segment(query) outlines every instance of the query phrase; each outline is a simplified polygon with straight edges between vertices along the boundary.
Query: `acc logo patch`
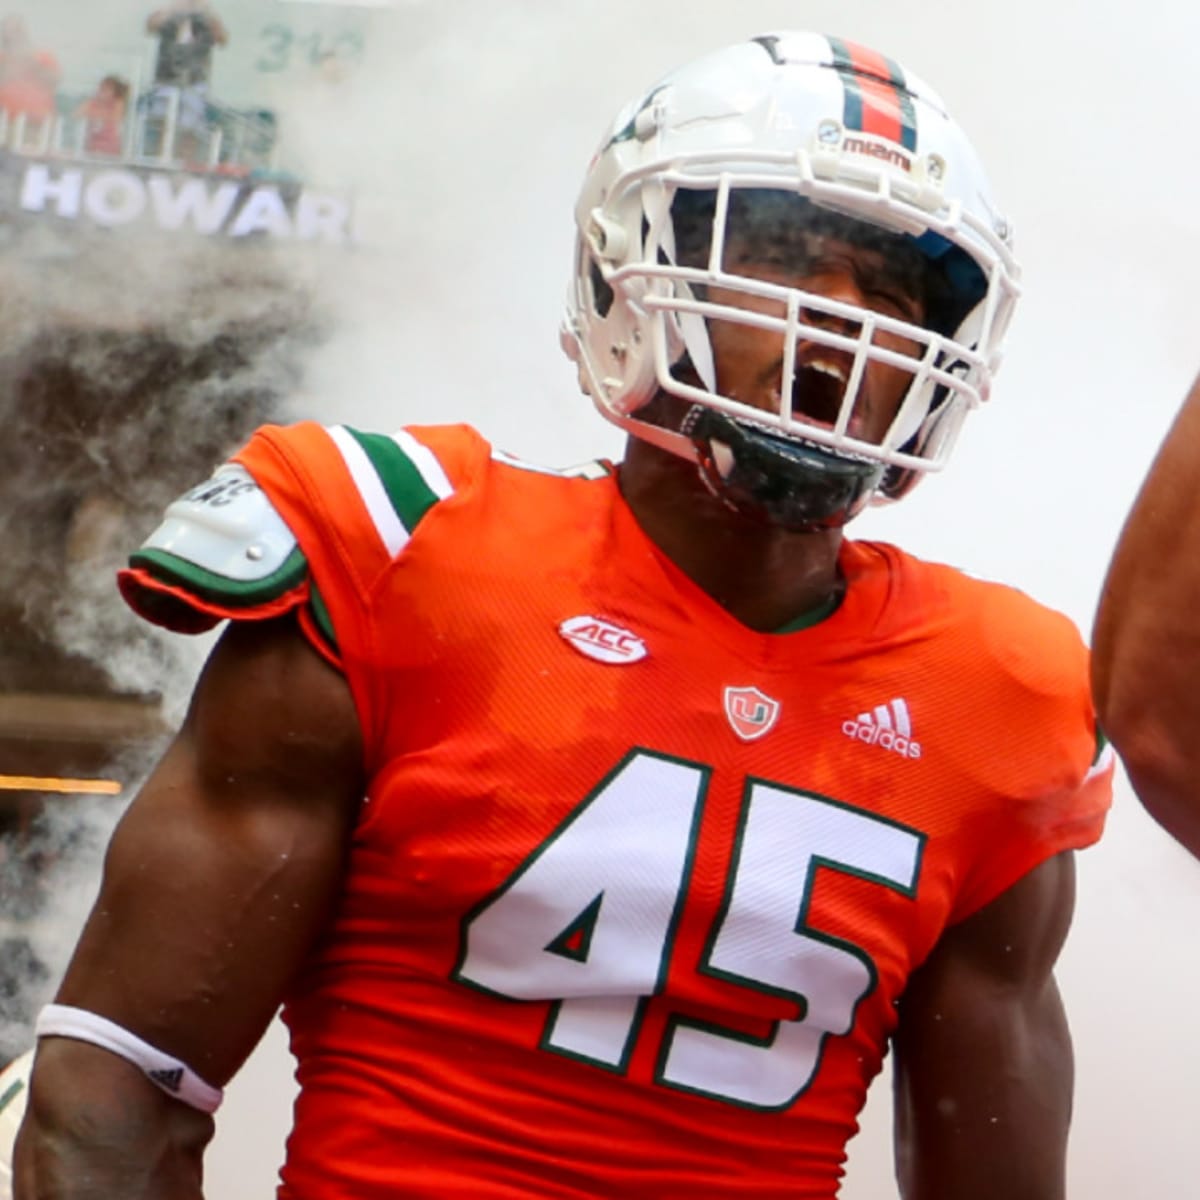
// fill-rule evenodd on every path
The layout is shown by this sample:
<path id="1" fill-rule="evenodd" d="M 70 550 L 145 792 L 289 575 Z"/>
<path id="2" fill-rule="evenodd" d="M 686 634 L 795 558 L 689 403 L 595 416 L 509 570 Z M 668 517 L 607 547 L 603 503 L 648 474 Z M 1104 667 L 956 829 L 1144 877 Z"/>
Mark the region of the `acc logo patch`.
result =
<path id="1" fill-rule="evenodd" d="M 631 631 L 601 618 L 584 615 L 568 619 L 559 626 L 559 634 L 581 654 L 604 663 L 616 665 L 628 665 L 644 659 L 648 652 L 644 641 Z"/>
<path id="2" fill-rule="evenodd" d="M 762 737 L 772 729 L 776 723 L 781 710 L 781 704 L 754 687 L 735 688 L 727 687 L 724 691 L 724 706 L 727 717 L 735 733 L 743 740 L 752 741 Z"/>

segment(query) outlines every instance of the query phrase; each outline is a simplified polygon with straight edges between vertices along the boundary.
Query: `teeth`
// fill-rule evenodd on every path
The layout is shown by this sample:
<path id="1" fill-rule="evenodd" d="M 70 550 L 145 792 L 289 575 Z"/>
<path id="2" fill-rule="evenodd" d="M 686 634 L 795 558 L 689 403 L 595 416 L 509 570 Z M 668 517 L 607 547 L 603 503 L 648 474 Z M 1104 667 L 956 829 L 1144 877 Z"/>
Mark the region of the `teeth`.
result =
<path id="1" fill-rule="evenodd" d="M 848 376 L 842 365 L 818 360 L 814 360 L 803 365 L 808 368 L 836 379 L 843 384 L 847 381 Z"/>

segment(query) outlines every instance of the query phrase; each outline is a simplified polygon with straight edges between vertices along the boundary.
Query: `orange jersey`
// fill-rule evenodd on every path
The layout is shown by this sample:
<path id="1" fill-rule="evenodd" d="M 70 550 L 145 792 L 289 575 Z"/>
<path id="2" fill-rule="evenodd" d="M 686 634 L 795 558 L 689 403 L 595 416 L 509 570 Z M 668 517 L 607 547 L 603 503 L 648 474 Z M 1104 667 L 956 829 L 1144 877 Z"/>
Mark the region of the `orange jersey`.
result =
<path id="1" fill-rule="evenodd" d="M 465 427 L 419 428 L 387 438 L 307 425 L 261 430 L 238 457 L 299 541 L 309 569 L 272 607 L 305 604 L 312 636 L 344 669 L 362 722 L 370 778 L 337 913 L 285 1004 L 301 1086 L 280 1196 L 286 1200 L 701 1198 L 833 1197 L 868 1084 L 880 1069 L 903 987 L 949 925 L 971 915 L 1048 857 L 1096 840 L 1109 802 L 1111 755 L 1098 754 L 1084 647 L 1070 622 L 1016 591 L 913 559 L 888 545 L 846 542 L 840 556 L 847 594 L 832 615 L 796 632 L 763 635 L 742 626 L 678 570 L 641 531 L 608 471 L 571 476 L 517 466 Z M 124 580 L 130 598 L 171 590 L 144 568 Z"/>

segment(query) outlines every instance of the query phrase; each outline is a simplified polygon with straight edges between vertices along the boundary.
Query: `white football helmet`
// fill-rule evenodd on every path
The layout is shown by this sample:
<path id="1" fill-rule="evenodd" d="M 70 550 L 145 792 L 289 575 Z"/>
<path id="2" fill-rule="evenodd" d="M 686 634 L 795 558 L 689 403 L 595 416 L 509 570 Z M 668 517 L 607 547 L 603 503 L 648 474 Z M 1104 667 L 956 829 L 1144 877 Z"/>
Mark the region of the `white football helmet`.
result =
<path id="1" fill-rule="evenodd" d="M 563 331 L 563 347 L 579 366 L 581 385 L 606 417 L 641 438 L 697 462 L 708 485 L 732 506 L 802 530 L 841 525 L 872 499 L 898 499 L 921 475 L 944 465 L 965 414 L 986 398 L 1019 288 L 1009 226 L 995 208 L 974 149 L 931 89 L 882 55 L 836 38 L 786 31 L 723 49 L 673 73 L 620 113 L 592 161 L 577 206 L 576 263 Z M 726 244 L 739 235 L 734 214 L 752 212 L 757 198 L 790 193 L 790 234 L 810 223 L 813 234 L 867 246 L 885 256 L 916 254 L 938 299 L 925 296 L 923 324 L 742 274 L 726 260 Z M 764 411 L 720 392 L 710 335 L 714 320 L 779 331 L 782 348 L 777 410 Z M 912 375 L 891 425 L 882 436 L 864 437 L 854 412 L 868 367 L 878 362 Z M 828 390 L 832 375 L 838 389 L 816 420 L 800 399 L 807 388 Z M 759 299 L 754 312 L 709 298 L 713 288 Z M 706 224 L 701 245 L 681 226 L 698 212 Z M 819 380 L 811 365 L 814 346 L 824 348 Z"/>
<path id="2" fill-rule="evenodd" d="M 27 1105 L 29 1081 L 33 1063 L 34 1051 L 30 1050 L 13 1061 L 0 1075 L 0 1200 L 12 1200 L 13 1159 L 15 1140 Z"/>

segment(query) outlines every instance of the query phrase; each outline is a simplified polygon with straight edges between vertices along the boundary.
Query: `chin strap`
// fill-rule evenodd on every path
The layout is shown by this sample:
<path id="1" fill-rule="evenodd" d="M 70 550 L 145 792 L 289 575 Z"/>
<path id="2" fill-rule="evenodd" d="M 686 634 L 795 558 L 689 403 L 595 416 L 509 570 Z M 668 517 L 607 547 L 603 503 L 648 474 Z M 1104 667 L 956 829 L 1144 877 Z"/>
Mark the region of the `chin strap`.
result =
<path id="1" fill-rule="evenodd" d="M 863 510 L 878 486 L 884 471 L 883 464 L 839 456 L 815 444 L 794 441 L 748 426 L 702 405 L 694 405 L 685 417 L 680 430 L 695 445 L 701 478 L 713 493 L 736 512 L 798 532 L 817 532 L 841 527 Z"/>

